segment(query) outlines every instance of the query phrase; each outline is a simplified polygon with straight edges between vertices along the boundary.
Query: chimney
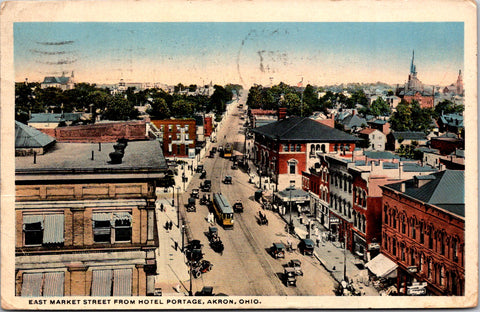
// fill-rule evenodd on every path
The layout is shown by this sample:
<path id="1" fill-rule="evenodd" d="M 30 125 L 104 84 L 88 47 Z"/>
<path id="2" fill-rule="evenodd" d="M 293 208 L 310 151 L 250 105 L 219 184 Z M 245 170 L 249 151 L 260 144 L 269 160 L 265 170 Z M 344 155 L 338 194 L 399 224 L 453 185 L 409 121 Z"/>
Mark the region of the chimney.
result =
<path id="1" fill-rule="evenodd" d="M 355 116 L 356 114 L 356 109 L 353 109 L 352 112 L 352 116 Z"/>
<path id="2" fill-rule="evenodd" d="M 287 112 L 287 108 L 285 107 L 282 107 L 278 108 L 278 118 L 279 122 L 280 120 L 284 120 L 286 118 Z"/>
<path id="3" fill-rule="evenodd" d="M 403 194 L 404 192 L 405 194 L 406 188 L 405 182 L 402 182 L 400 186 L 400 190 Z"/>

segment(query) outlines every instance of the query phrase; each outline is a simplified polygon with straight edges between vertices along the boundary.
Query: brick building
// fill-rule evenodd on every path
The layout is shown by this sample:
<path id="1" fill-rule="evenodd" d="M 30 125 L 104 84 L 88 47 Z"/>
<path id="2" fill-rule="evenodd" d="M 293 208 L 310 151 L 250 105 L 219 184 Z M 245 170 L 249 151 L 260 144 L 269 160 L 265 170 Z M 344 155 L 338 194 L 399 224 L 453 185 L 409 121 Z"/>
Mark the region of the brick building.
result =
<path id="1" fill-rule="evenodd" d="M 434 95 L 425 93 L 426 92 L 412 91 L 408 91 L 403 97 L 403 98 L 406 102 L 410 103 L 414 100 L 418 102 L 421 108 L 433 108 L 434 106 Z"/>
<path id="2" fill-rule="evenodd" d="M 410 286 L 417 282 L 427 283 L 426 292 L 437 295 L 465 295 L 465 262 L 464 255 L 465 233 L 465 208 L 464 171 L 447 170 L 424 176 L 416 176 L 412 179 L 401 183 L 390 184 L 382 187 L 383 197 L 382 253 L 398 265 L 397 280 L 397 287 L 400 293 L 408 293 Z"/>
<path id="3" fill-rule="evenodd" d="M 15 295 L 22 296 L 136 296 L 152 295 L 154 291 L 156 270 L 156 250 L 159 245 L 155 217 L 156 184 L 164 177 L 167 167 L 158 141 L 128 142 L 121 163 L 111 164 L 109 154 L 114 151 L 112 143 L 95 144 L 83 143 L 58 143 L 53 151 L 37 157 L 16 157 L 15 247 Z"/>
<path id="4" fill-rule="evenodd" d="M 213 129 L 213 118 L 210 116 L 206 116 L 204 119 L 204 133 L 205 137 L 209 137 L 212 135 Z"/>
<path id="5" fill-rule="evenodd" d="M 196 137 L 196 124 L 195 119 L 167 119 L 163 120 L 150 120 L 160 131 L 160 137 L 163 137 L 162 146 L 165 157 L 195 157 Z"/>
<path id="6" fill-rule="evenodd" d="M 301 188 L 302 178 L 302 172 L 311 167 L 317 160 L 317 153 L 324 154 L 337 154 L 346 157 L 350 157 L 358 140 L 357 138 L 339 130 L 324 125 L 306 117 L 298 117 L 282 118 L 280 120 L 261 127 L 251 129 L 254 134 L 253 160 L 263 175 L 269 176 L 272 180 L 276 182 L 277 190 L 284 189 L 293 183 L 297 186 Z"/>
<path id="7" fill-rule="evenodd" d="M 75 142 L 79 143 L 108 142 L 113 142 L 123 138 L 130 140 L 144 140 L 147 138 L 146 123 L 145 121 L 126 121 L 122 122 L 102 122 L 94 124 L 63 127 L 57 127 L 48 129 L 44 128 L 39 130 L 57 139 L 57 142 Z"/>

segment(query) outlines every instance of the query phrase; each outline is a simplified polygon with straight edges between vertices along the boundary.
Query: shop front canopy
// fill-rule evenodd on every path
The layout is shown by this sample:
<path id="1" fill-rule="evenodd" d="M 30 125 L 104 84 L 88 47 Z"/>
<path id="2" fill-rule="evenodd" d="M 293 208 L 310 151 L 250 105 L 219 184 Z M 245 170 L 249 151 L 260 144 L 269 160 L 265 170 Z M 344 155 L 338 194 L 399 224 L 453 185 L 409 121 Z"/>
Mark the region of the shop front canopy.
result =
<path id="1" fill-rule="evenodd" d="M 365 265 L 375 275 L 380 278 L 396 278 L 397 274 L 396 270 L 398 266 L 397 264 L 382 254 L 379 254 Z"/>

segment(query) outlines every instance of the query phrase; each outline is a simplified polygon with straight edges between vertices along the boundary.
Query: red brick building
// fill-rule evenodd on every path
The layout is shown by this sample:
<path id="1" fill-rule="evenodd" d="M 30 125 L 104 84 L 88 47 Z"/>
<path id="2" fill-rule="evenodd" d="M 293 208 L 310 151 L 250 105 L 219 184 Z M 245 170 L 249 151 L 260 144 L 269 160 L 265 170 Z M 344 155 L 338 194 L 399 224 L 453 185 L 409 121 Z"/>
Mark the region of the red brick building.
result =
<path id="1" fill-rule="evenodd" d="M 196 124 L 195 119 L 167 119 L 163 120 L 150 120 L 159 130 L 163 139 L 162 146 L 165 157 L 195 157 L 196 131 Z"/>
<path id="2" fill-rule="evenodd" d="M 410 91 L 405 94 L 403 98 L 406 102 L 411 103 L 412 100 L 416 100 L 419 104 L 421 108 L 433 108 L 434 106 L 434 97 L 433 95 L 429 95 L 423 94 L 422 93 L 418 91 L 414 92 L 415 91 Z"/>
<path id="3" fill-rule="evenodd" d="M 210 137 L 213 131 L 213 122 L 212 117 L 209 116 L 204 118 L 204 133 L 205 137 Z"/>
<path id="4" fill-rule="evenodd" d="M 88 125 L 84 125 L 38 129 L 42 132 L 56 138 L 57 142 L 97 143 L 98 142 L 115 142 L 119 139 L 124 138 L 131 141 L 136 140 L 143 140 L 147 139 L 146 130 L 146 121 L 127 121 L 125 122 L 117 122 L 99 123 Z"/>
<path id="5" fill-rule="evenodd" d="M 465 233 L 465 206 L 464 171 L 447 170 L 424 176 L 416 176 L 412 179 L 401 183 L 391 184 L 382 187 L 383 197 L 382 253 L 398 265 L 397 280 L 397 287 L 400 293 L 408 293 L 409 286 L 416 282 L 427 282 L 426 288 L 428 293 L 436 295 L 465 295 L 465 262 L 464 255 Z"/>
<path id="6" fill-rule="evenodd" d="M 253 158 L 255 163 L 263 175 L 270 176 L 277 186 L 277 190 L 284 189 L 290 185 L 292 180 L 298 188 L 302 185 L 302 173 L 312 166 L 317 160 L 317 153 L 326 154 L 336 154 L 346 157 L 350 157 L 358 140 L 357 138 L 339 130 L 324 125 L 309 118 L 301 117 L 291 117 L 280 120 L 252 130 L 255 136 L 253 151 Z"/>

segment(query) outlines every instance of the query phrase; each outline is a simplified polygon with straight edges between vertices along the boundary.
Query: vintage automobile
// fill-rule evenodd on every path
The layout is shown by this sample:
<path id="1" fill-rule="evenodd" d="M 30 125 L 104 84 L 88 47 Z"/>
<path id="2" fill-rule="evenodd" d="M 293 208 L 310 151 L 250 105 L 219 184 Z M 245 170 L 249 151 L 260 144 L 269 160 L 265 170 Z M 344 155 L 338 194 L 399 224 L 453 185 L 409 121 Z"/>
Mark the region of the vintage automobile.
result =
<path id="1" fill-rule="evenodd" d="M 213 266 L 213 265 L 210 261 L 206 260 L 202 260 L 197 262 L 192 262 L 191 266 L 192 272 L 192 276 L 193 274 L 194 278 L 199 278 L 203 272 L 204 273 L 205 273 L 211 270 Z"/>
<path id="2" fill-rule="evenodd" d="M 314 242 L 310 239 L 302 239 L 300 242 L 298 247 L 299 247 L 300 252 L 304 255 L 308 255 L 312 256 L 314 251 L 314 246 L 315 248 Z"/>
<path id="3" fill-rule="evenodd" d="M 210 150 L 209 154 L 209 158 L 214 158 L 215 154 L 216 153 L 212 150 Z"/>
<path id="4" fill-rule="evenodd" d="M 195 294 L 195 296 L 214 296 L 213 291 L 213 287 L 209 286 L 205 286 L 200 290 L 202 291 L 197 291 Z"/>
<path id="5" fill-rule="evenodd" d="M 200 200 L 200 204 L 202 205 L 206 205 L 208 206 L 211 201 L 210 196 L 210 194 L 204 194 Z"/>
<path id="6" fill-rule="evenodd" d="M 203 164 L 199 164 L 196 169 L 197 174 L 198 173 L 200 173 L 204 170 L 204 166 Z"/>
<path id="7" fill-rule="evenodd" d="M 270 248 L 270 252 L 273 257 L 277 259 L 278 258 L 285 258 L 285 245 L 282 243 L 273 243 L 272 247 Z"/>
<path id="8" fill-rule="evenodd" d="M 284 278 L 285 284 L 287 287 L 290 286 L 296 286 L 296 276 L 297 276 L 294 268 L 289 267 L 285 267 L 284 270 Z"/>
<path id="9" fill-rule="evenodd" d="M 268 220 L 265 214 L 263 214 L 260 210 L 259 213 L 259 224 L 262 225 L 267 225 L 268 227 Z"/>
<path id="10" fill-rule="evenodd" d="M 234 203 L 233 208 L 234 212 L 243 212 L 244 210 L 242 202 L 238 200 Z"/>
<path id="11" fill-rule="evenodd" d="M 202 246 L 202 245 L 199 240 L 192 240 L 186 247 L 185 254 L 187 258 L 188 261 L 197 262 L 203 259 Z"/>
<path id="12" fill-rule="evenodd" d="M 216 227 L 210 226 L 209 229 L 208 234 L 208 238 L 210 241 L 218 237 L 218 228 Z"/>
<path id="13" fill-rule="evenodd" d="M 303 272 L 301 266 L 301 261 L 297 259 L 292 259 L 287 263 L 286 267 L 290 267 L 294 269 L 296 275 L 298 275 L 303 276 Z"/>
<path id="14" fill-rule="evenodd" d="M 223 183 L 226 184 L 232 184 L 232 177 L 230 175 L 226 175 L 224 178 Z"/>
<path id="15" fill-rule="evenodd" d="M 206 170 L 203 170 L 200 176 L 200 179 L 205 179 L 206 177 Z"/>
<path id="16" fill-rule="evenodd" d="M 195 198 L 192 197 L 188 198 L 187 208 L 186 206 L 187 213 L 188 212 L 196 212 L 196 202 Z"/>
<path id="17" fill-rule="evenodd" d="M 211 180 L 205 180 L 204 182 L 200 184 L 200 188 L 201 188 L 203 192 L 210 192 L 211 188 Z"/>
<path id="18" fill-rule="evenodd" d="M 198 200 L 199 196 L 199 190 L 197 189 L 192 189 L 190 197 L 191 196 L 193 198 L 197 198 Z"/>

